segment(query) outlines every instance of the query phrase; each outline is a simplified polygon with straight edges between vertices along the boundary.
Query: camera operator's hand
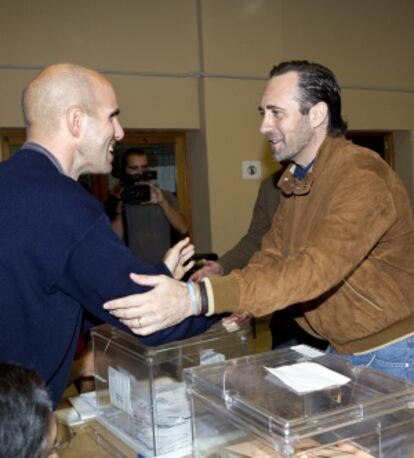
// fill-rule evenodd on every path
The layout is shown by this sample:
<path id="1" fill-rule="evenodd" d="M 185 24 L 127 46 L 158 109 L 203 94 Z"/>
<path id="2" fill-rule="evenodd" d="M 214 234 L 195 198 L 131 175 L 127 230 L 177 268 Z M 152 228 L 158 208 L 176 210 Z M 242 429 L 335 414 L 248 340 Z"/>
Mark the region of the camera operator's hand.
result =
<path id="1" fill-rule="evenodd" d="M 150 188 L 151 196 L 149 201 L 143 204 L 153 204 L 162 206 L 163 203 L 166 202 L 165 198 L 160 188 L 159 188 L 151 183 L 145 182 Z"/>
<path id="2" fill-rule="evenodd" d="M 183 235 L 188 232 L 188 226 L 186 221 L 182 214 L 178 210 L 173 207 L 169 201 L 164 195 L 161 189 L 149 182 L 145 182 L 150 188 L 151 193 L 151 197 L 149 202 L 143 203 L 140 205 L 159 205 L 172 227 L 181 234 Z"/>
<path id="3" fill-rule="evenodd" d="M 167 251 L 164 258 L 164 262 L 172 274 L 175 279 L 181 279 L 185 273 L 193 267 L 194 261 L 187 262 L 194 254 L 194 245 L 190 243 L 190 239 L 191 238 L 187 237 L 180 241 Z"/>

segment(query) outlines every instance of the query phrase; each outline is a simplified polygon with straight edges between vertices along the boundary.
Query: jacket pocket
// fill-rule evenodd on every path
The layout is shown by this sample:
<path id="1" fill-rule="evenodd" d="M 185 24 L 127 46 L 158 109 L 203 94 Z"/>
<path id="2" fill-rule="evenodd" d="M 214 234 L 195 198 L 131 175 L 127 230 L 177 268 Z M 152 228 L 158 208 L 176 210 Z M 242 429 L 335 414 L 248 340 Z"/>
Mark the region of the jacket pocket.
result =
<path id="1" fill-rule="evenodd" d="M 322 301 L 320 301 L 318 307 L 306 314 L 309 321 L 316 331 L 332 343 L 345 344 L 372 335 L 385 329 L 389 326 L 410 316 L 410 308 L 406 298 L 402 294 L 395 281 L 383 272 L 379 276 L 378 267 L 370 265 L 368 269 L 364 268 L 364 276 L 360 272 L 356 275 L 351 275 L 335 288 L 326 294 Z"/>
<path id="2" fill-rule="evenodd" d="M 378 311 L 382 312 L 383 310 L 383 308 L 372 301 L 361 293 L 356 290 L 347 280 L 344 280 L 343 283 L 349 287 L 353 292 L 356 295 L 367 303 L 367 305 L 371 306 L 377 310 Z"/>

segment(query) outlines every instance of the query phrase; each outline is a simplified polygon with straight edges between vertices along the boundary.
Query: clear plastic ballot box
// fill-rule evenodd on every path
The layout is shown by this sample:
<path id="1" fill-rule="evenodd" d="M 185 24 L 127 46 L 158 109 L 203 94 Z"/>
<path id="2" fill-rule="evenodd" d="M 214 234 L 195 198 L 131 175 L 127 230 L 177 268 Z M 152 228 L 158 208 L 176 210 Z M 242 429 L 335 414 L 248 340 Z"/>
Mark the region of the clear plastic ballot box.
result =
<path id="1" fill-rule="evenodd" d="M 399 380 L 368 368 L 357 367 L 336 356 L 325 354 L 305 346 L 298 346 L 266 353 L 237 358 L 209 366 L 185 369 L 184 374 L 191 405 L 193 444 L 193 456 L 214 458 L 265 457 L 339 458 L 358 457 L 414 458 L 414 385 Z"/>
<path id="2" fill-rule="evenodd" d="M 227 332 L 219 322 L 204 333 L 192 338 L 155 347 L 148 347 L 140 343 L 137 337 L 119 330 L 109 325 L 101 325 L 91 330 L 95 367 L 95 384 L 98 413 L 97 420 L 144 457 L 165 455 L 182 456 L 191 454 L 191 429 L 190 412 L 183 375 L 183 368 L 220 362 L 247 354 L 248 326 L 232 332 Z"/>

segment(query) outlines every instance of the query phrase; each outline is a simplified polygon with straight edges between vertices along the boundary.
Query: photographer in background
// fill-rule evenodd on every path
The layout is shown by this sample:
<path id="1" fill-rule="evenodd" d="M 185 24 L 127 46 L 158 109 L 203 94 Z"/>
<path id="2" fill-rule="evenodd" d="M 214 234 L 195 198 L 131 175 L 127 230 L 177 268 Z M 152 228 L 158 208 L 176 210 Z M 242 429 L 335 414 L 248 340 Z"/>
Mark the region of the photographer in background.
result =
<path id="1" fill-rule="evenodd" d="M 107 206 L 107 212 L 112 224 L 113 230 L 121 238 L 134 254 L 144 261 L 154 265 L 162 260 L 166 251 L 177 240 L 173 239 L 174 231 L 178 234 L 178 238 L 187 233 L 188 227 L 184 217 L 179 213 L 177 199 L 170 191 L 162 190 L 149 181 L 156 178 L 156 172 L 151 170 L 147 153 L 143 150 L 136 148 L 131 148 L 125 152 L 122 158 L 122 175 L 118 184 L 113 188 L 108 197 Z"/>

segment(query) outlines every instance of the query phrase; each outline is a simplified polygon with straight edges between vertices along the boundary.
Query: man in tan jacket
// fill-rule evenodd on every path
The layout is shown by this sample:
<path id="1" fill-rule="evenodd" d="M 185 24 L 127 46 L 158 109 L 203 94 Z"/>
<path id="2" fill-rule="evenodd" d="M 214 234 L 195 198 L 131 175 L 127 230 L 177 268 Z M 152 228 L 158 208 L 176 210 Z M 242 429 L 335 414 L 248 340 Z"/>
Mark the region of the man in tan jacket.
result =
<path id="1" fill-rule="evenodd" d="M 230 275 L 210 277 L 195 287 L 161 277 L 136 277 L 141 284 L 155 286 L 150 292 L 109 303 L 108 307 L 137 333 L 144 334 L 177 322 L 185 316 L 201 313 L 209 314 L 227 311 L 240 314 L 246 312 L 260 316 L 298 303 L 302 311 L 296 321 L 308 332 L 329 342 L 329 351 L 340 353 L 357 364 L 369 365 L 404 379 L 414 381 L 414 242 L 414 221 L 411 205 L 405 189 L 395 172 L 374 152 L 357 146 L 343 138 L 347 127 L 341 116 L 341 97 L 340 88 L 333 73 L 323 66 L 305 61 L 284 62 L 273 68 L 259 107 L 262 117 L 261 132 L 268 138 L 275 160 L 291 162 L 277 184 L 282 191 L 282 199 L 271 228 L 263 238 L 261 250 L 255 254 L 245 269 L 233 271 Z M 187 291 L 194 287 L 197 294 L 193 301 Z M 138 316 L 142 327 L 136 328 Z"/>
<path id="2" fill-rule="evenodd" d="M 198 281 L 213 275 L 228 275 L 232 270 L 244 268 L 255 253 L 260 250 L 262 237 L 268 232 L 280 201 L 281 190 L 276 186 L 284 169 L 280 169 L 267 177 L 261 182 L 247 233 L 242 237 L 236 245 L 229 250 L 216 261 L 205 260 L 202 267 L 191 275 L 191 280 Z M 307 333 L 294 321 L 296 307 L 290 307 L 273 312 L 269 322 L 269 327 L 272 339 L 271 344 L 272 349 L 290 346 L 298 344 L 305 344 L 322 349 L 326 349 L 326 342 Z M 253 324 L 253 334 L 255 337 L 255 324 Z"/>

